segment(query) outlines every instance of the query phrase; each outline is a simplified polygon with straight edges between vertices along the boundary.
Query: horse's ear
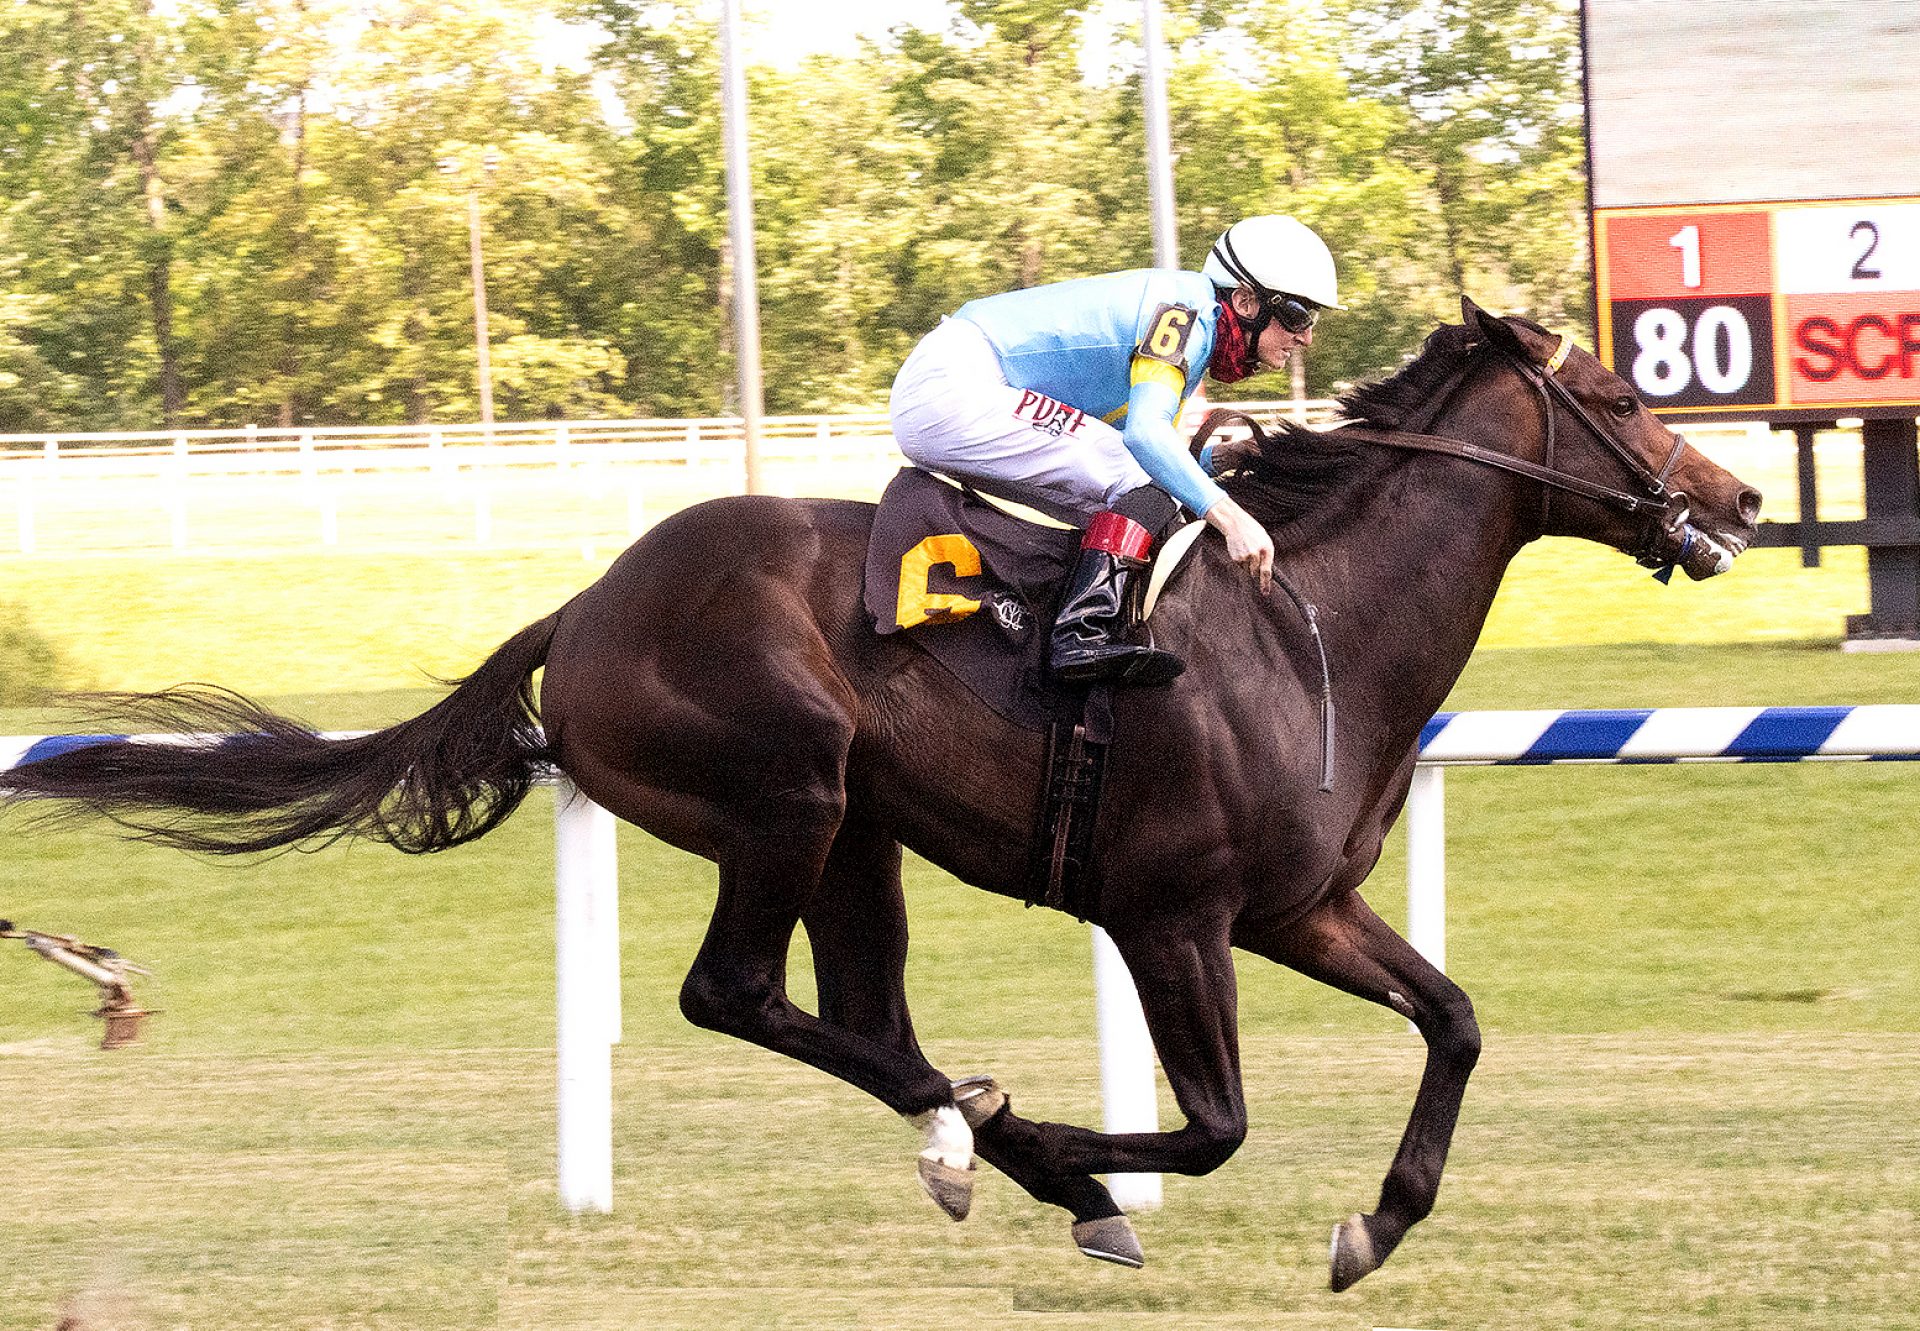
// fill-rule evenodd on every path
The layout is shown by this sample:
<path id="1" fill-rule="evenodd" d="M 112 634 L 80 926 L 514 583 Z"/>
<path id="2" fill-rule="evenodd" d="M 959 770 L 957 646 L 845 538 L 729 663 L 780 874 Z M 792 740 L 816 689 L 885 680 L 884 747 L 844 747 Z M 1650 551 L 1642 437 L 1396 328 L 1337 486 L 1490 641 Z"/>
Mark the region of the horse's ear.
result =
<path id="1" fill-rule="evenodd" d="M 1523 340 L 1518 333 L 1506 320 L 1483 309 L 1463 294 L 1461 300 L 1463 316 L 1470 331 L 1511 353 L 1527 359 L 1529 354 Z"/>

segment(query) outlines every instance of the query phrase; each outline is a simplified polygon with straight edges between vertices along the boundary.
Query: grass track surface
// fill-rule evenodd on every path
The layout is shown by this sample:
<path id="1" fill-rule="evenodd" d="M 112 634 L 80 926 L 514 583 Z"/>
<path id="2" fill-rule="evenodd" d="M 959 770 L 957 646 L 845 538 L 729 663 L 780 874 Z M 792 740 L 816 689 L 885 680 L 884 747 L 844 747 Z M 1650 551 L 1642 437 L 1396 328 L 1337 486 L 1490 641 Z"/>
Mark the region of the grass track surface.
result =
<path id="1" fill-rule="evenodd" d="M 1167 1209 L 1139 1220 L 1150 1263 L 1139 1273 L 1088 1262 L 1069 1248 L 1065 1222 L 989 1175 L 970 1221 L 955 1227 L 917 1193 L 907 1132 L 851 1092 L 795 1065 L 713 1043 L 616 1054 L 618 1212 L 576 1223 L 558 1219 L 549 1167 L 550 1058 L 525 1050 L 273 1056 L 242 1060 L 147 1050 L 107 1065 L 71 1047 L 0 1056 L 0 1096 L 33 1107 L 8 1127 L 15 1169 L 0 1235 L 9 1259 L 0 1326 L 48 1328 L 62 1306 L 110 1313 L 87 1325 L 227 1327 L 896 1328 L 965 1314 L 1003 1325 L 1055 1328 L 1136 1327 L 1908 1327 L 1920 1291 L 1911 1199 L 1920 1191 L 1912 1114 L 1889 1115 L 1886 1087 L 1920 1077 L 1920 1057 L 1902 1037 L 1507 1036 L 1491 1043 L 1472 1091 L 1440 1208 L 1383 1270 L 1343 1297 L 1323 1289 L 1326 1229 L 1376 1188 L 1419 1072 L 1415 1043 L 1391 1031 L 1356 1039 L 1251 1033 L 1245 1055 L 1255 1128 L 1235 1160 L 1206 1180 L 1169 1180 Z M 996 1066 L 1021 1096 L 1081 1119 L 1093 1116 L 1098 1083 L 1080 1041 L 1011 1039 L 948 1044 L 957 1066 Z"/>
<path id="2" fill-rule="evenodd" d="M 1898 763 L 1794 766 L 1462 771 L 1449 776 L 1449 968 L 1475 998 L 1488 1037 L 1437 1210 L 1384 1269 L 1343 1297 L 1324 1291 L 1327 1230 L 1374 1199 L 1418 1081 L 1419 1047 L 1398 1019 L 1251 958 L 1242 962 L 1242 1025 L 1253 1134 L 1234 1161 L 1206 1180 L 1169 1179 L 1167 1209 L 1139 1221 L 1150 1265 L 1134 1274 L 1084 1260 L 1067 1245 L 1066 1220 L 989 1175 L 968 1223 L 952 1226 L 917 1192 L 911 1135 L 873 1102 L 809 1069 L 685 1026 L 673 999 L 712 902 L 712 869 L 624 828 L 621 841 L 626 1043 L 616 1051 L 616 1215 L 571 1223 L 553 1204 L 551 804 L 545 794 L 486 841 L 424 860 L 358 845 L 238 867 L 114 841 L 94 827 L 30 834 L 17 817 L 0 824 L 0 915 L 113 945 L 161 972 L 141 996 L 162 1009 L 143 1048 L 97 1052 L 86 987 L 14 946 L 0 953 L 0 1135 L 9 1184 L 0 1216 L 0 1328 L 49 1328 L 69 1308 L 89 1327 L 914 1327 L 959 1318 L 1033 1327 L 1914 1327 L 1920 1265 L 1920 913 L 1912 826 L 1920 768 Z M 408 563 L 367 559 L 76 561 L 0 559 L 8 592 L 103 687 L 202 677 L 262 692 L 324 726 L 379 725 L 427 704 L 413 666 L 454 674 L 593 575 L 578 557 L 523 555 Z M 1756 552 L 1723 582 L 1659 590 L 1617 555 L 1530 550 L 1490 624 L 1489 641 L 1542 646 L 1481 652 L 1455 694 L 1456 708 L 1920 701 L 1920 658 L 1843 656 L 1822 642 L 1864 598 L 1858 568 L 1801 573 L 1789 552 Z M 924 1043 L 949 1072 L 996 1071 L 1032 1116 L 1098 1121 L 1091 982 L 1084 928 L 968 890 L 915 862 L 908 872 L 915 941 L 909 980 Z M 1367 891 L 1389 920 L 1405 916 L 1398 835 Z M 67 728 L 51 712 L 0 712 L 7 733 Z M 803 948 L 795 951 L 795 995 L 811 992 Z"/>
<path id="3" fill-rule="evenodd" d="M 83 988 L 23 952 L 0 953 L 0 1100 L 16 1174 L 0 1227 L 0 1327 L 44 1327 L 75 1292 L 118 1301 L 124 1326 L 907 1327 L 942 1305 L 1004 1314 L 1017 1325 L 1370 1326 L 1909 1326 L 1920 1252 L 1914 1087 L 1920 1071 L 1911 848 L 1901 823 L 1917 772 L 1892 764 L 1782 768 L 1459 772 L 1451 783 L 1450 969 L 1474 995 L 1489 1036 L 1438 1211 L 1381 1273 L 1339 1300 L 1323 1291 L 1325 1230 L 1375 1194 L 1418 1080 L 1419 1046 L 1395 1018 L 1254 959 L 1242 959 L 1242 1016 L 1254 1136 L 1230 1165 L 1207 1180 L 1169 1180 L 1169 1207 L 1140 1221 L 1151 1266 L 1134 1274 L 1086 1262 L 1067 1247 L 1064 1220 L 990 1176 L 975 1218 L 953 1227 L 917 1193 L 910 1135 L 876 1104 L 808 1069 L 685 1026 L 673 998 L 711 903 L 710 868 L 628 831 L 622 839 L 626 1043 L 617 1051 L 616 1215 L 571 1223 L 553 1205 L 550 846 L 546 797 L 478 845 L 419 861 L 356 846 L 236 870 L 78 830 L 36 837 L 7 896 L 14 914 L 105 939 L 162 971 L 150 1044 L 113 1056 L 93 1050 Z M 1090 968 L 1082 928 L 966 889 L 916 863 L 909 884 L 916 939 L 909 979 L 928 1051 L 952 1073 L 994 1069 L 1030 1115 L 1098 1121 Z M 1404 910 L 1397 845 L 1369 893 L 1392 919 Z M 810 992 L 804 951 L 796 951 L 795 992 Z"/>

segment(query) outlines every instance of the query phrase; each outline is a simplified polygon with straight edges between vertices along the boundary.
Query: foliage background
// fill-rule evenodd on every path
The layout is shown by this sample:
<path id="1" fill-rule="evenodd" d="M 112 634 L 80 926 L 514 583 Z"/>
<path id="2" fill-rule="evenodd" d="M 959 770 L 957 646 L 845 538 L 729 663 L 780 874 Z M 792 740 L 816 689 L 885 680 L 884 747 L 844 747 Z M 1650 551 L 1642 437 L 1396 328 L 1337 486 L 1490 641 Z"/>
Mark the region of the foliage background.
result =
<path id="1" fill-rule="evenodd" d="M 715 2 L 679 0 L 15 0 L 0 14 L 0 431 L 472 419 L 476 414 L 466 216 L 469 189 L 481 202 L 497 411 L 503 418 L 724 411 L 731 375 Z M 852 52 L 757 64 L 748 71 L 769 410 L 778 412 L 878 406 L 905 351 L 944 313 L 978 294 L 1151 262 L 1135 6 L 1127 0 L 953 0 L 944 29 L 900 27 Z M 1586 320 L 1576 11 L 1562 0 L 1167 0 L 1172 124 L 1183 255 L 1194 266 L 1221 227 L 1250 211 L 1290 211 L 1320 228 L 1339 256 L 1349 313 L 1328 321 L 1305 369 L 1310 392 L 1392 365 L 1468 291 L 1488 304 L 1575 326 Z"/>

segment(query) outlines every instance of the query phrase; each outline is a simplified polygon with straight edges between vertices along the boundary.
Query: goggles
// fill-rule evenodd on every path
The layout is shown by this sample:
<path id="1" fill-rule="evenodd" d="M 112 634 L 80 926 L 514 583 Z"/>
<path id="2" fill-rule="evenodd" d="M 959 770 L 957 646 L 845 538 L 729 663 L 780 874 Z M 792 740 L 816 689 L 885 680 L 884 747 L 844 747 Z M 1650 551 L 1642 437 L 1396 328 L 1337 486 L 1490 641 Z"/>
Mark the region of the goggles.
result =
<path id="1" fill-rule="evenodd" d="M 1315 326 L 1320 312 L 1320 306 L 1295 296 L 1283 293 L 1263 293 L 1263 302 L 1267 310 L 1286 332 L 1297 336 L 1303 335 Z"/>

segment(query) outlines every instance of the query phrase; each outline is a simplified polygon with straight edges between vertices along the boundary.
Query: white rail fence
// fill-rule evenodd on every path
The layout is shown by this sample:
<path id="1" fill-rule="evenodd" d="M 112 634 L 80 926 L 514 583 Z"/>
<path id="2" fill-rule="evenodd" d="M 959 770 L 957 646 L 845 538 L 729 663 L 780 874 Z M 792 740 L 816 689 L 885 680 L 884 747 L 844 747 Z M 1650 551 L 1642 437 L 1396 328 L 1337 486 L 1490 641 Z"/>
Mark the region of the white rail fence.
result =
<path id="1" fill-rule="evenodd" d="M 18 554 L 148 553 L 161 550 L 251 553 L 334 547 L 444 551 L 450 542 L 525 548 L 578 545 L 586 556 L 636 539 L 652 522 L 694 502 L 742 490 L 745 437 L 738 417 L 460 424 L 398 427 L 288 428 L 0 435 L 0 511 L 11 506 Z M 902 462 L 882 412 L 767 418 L 760 447 L 764 482 L 774 493 L 872 499 Z M 1231 403 L 1263 422 L 1287 419 L 1320 426 L 1335 419 L 1336 404 L 1328 399 Z M 1762 427 L 1712 426 L 1694 432 L 1714 452 L 1767 439 Z M 1785 470 L 1763 449 L 1770 472 Z"/>
<path id="2" fill-rule="evenodd" d="M 1438 968 L 1445 969 L 1445 772 L 1448 767 L 1589 764 L 1776 763 L 1780 762 L 1920 760 L 1920 705 L 1859 705 L 1855 706 L 1486 711 L 1437 714 L 1422 731 L 1419 761 L 1407 804 L 1409 941 Z"/>
<path id="3" fill-rule="evenodd" d="M 1425 728 L 1408 809 L 1409 939 L 1436 966 L 1445 969 L 1444 770 L 1450 766 L 1920 760 L 1920 704 L 1837 707 L 1735 707 L 1577 711 L 1492 711 L 1437 715 Z M 614 818 L 560 776 L 555 779 L 557 1066 L 557 1160 L 560 1199 L 569 1212 L 610 1212 L 613 1203 L 611 1050 L 622 1036 L 617 856 Z M 1100 929 L 1092 930 L 1105 1129 L 1111 1132 L 1152 1132 L 1158 1128 L 1154 1054 L 1133 984 L 1116 950 Z M 0 738 L 0 773 L 10 766 L 106 736 Z M 1108 1179 L 1115 1201 L 1129 1211 L 1160 1205 L 1162 1183 L 1158 1174 L 1125 1174 Z"/>
<path id="4" fill-rule="evenodd" d="M 744 463 L 744 424 L 738 417 L 494 423 L 491 427 L 473 423 L 378 427 L 287 427 L 63 434 L 0 434 L 0 477 L 269 473 L 314 476 L 327 472 L 520 466 L 566 467 L 594 460 L 736 467 Z M 771 458 L 811 460 L 845 446 L 848 453 L 865 457 L 874 440 L 891 440 L 886 412 L 764 417 L 761 445 Z M 1332 419 L 1335 405 L 1331 400 L 1237 402 L 1232 406 L 1264 421 L 1286 418 L 1315 424 Z"/>

